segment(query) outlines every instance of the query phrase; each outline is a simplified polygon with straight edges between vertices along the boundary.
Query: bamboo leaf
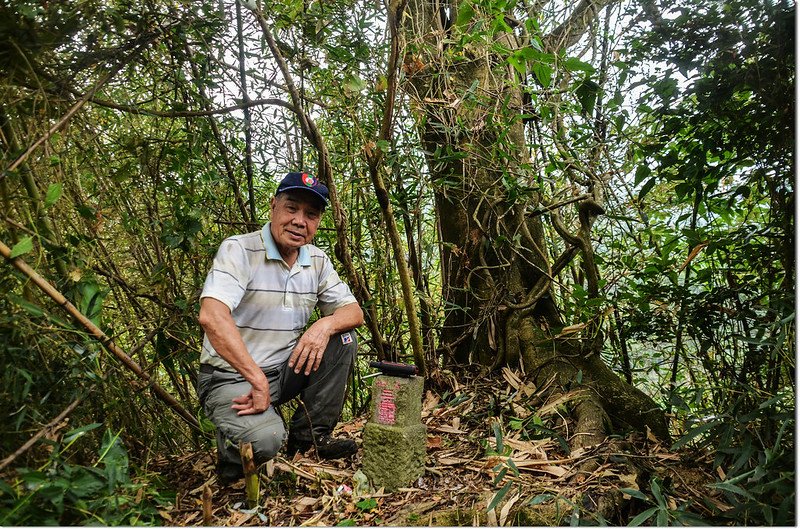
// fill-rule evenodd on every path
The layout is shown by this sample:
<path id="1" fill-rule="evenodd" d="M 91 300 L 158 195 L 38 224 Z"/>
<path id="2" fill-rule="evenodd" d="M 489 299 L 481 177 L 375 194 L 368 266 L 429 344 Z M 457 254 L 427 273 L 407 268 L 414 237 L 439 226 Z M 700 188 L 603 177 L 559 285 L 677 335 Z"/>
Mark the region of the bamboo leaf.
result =
<path id="1" fill-rule="evenodd" d="M 629 496 L 645 501 L 649 501 L 648 497 L 643 493 L 639 490 L 628 488 L 620 488 L 619 491 Z"/>
<path id="2" fill-rule="evenodd" d="M 27 236 L 19 241 L 19 242 L 12 247 L 10 255 L 12 259 L 28 253 L 33 249 L 33 240 L 31 236 Z"/>
<path id="3" fill-rule="evenodd" d="M 551 500 L 554 496 L 551 494 L 540 494 L 535 497 L 529 501 L 529 505 L 538 505 L 547 501 Z"/>
<path id="4" fill-rule="evenodd" d="M 651 177 L 643 186 L 640 191 L 638 196 L 639 200 L 642 200 L 656 184 L 656 177 Z"/>
<path id="5" fill-rule="evenodd" d="M 696 437 L 706 432 L 715 427 L 719 424 L 720 420 L 713 420 L 689 431 L 677 441 L 672 445 L 672 450 L 676 450 L 689 442 Z"/>
<path id="6" fill-rule="evenodd" d="M 644 522 L 650 518 L 658 509 L 656 506 L 651 508 L 644 511 L 638 515 L 632 520 L 630 522 L 627 526 L 640 526 Z"/>
<path id="7" fill-rule="evenodd" d="M 502 453 L 504 449 L 503 437 L 501 432 L 499 423 L 494 421 L 492 427 L 494 432 L 496 444 L 496 453 Z"/>
<path id="8" fill-rule="evenodd" d="M 487 508 L 487 512 L 493 510 L 502 500 L 508 492 L 512 486 L 512 482 L 509 481 L 495 496 Z"/>

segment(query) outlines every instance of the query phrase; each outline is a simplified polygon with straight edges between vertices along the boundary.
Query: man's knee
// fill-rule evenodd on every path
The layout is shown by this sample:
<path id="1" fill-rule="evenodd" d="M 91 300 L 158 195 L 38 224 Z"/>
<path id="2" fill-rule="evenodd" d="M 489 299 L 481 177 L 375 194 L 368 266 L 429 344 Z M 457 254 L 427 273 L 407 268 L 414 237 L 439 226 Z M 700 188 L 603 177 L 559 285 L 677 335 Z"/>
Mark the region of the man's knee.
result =
<path id="1" fill-rule="evenodd" d="M 277 424 L 266 424 L 252 431 L 248 432 L 245 439 L 250 441 L 252 445 L 255 461 L 259 464 L 263 463 L 275 457 L 285 441 L 286 435 L 286 431 L 281 422 Z"/>

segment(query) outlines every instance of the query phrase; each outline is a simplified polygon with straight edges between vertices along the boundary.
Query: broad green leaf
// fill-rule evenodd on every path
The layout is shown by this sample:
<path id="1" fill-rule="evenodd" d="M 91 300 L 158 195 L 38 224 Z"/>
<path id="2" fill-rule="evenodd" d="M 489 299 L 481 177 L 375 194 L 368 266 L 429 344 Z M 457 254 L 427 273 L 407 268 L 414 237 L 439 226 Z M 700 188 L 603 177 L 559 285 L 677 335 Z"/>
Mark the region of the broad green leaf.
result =
<path id="1" fill-rule="evenodd" d="M 651 170 L 649 166 L 642 164 L 637 167 L 635 173 L 634 184 L 637 185 L 641 182 L 648 176 L 651 174 Z"/>
<path id="2" fill-rule="evenodd" d="M 50 184 L 46 193 L 45 202 L 45 207 L 49 207 L 56 203 L 61 196 L 63 191 L 63 185 L 60 183 L 54 183 Z"/>
<path id="3" fill-rule="evenodd" d="M 573 57 L 568 57 L 563 63 L 565 68 L 570 71 L 581 71 L 589 73 L 592 73 L 596 70 L 593 66 L 577 58 Z"/>
<path id="4" fill-rule="evenodd" d="M 552 80 L 552 75 L 553 71 L 552 68 L 542 63 L 536 62 L 531 65 L 531 69 L 539 83 L 545 88 L 549 88 L 551 84 Z"/>
<path id="5" fill-rule="evenodd" d="M 33 240 L 31 236 L 27 236 L 19 241 L 19 242 L 12 247 L 10 257 L 12 259 L 28 253 L 33 249 Z"/>
<path id="6" fill-rule="evenodd" d="M 472 19 L 475 13 L 474 8 L 470 2 L 464 2 L 459 5 L 457 17 L 455 22 L 456 26 L 463 26 Z"/>
<path id="7" fill-rule="evenodd" d="M 373 509 L 377 507 L 377 500 L 374 498 L 366 498 L 356 503 L 356 506 L 363 511 L 368 511 Z"/>

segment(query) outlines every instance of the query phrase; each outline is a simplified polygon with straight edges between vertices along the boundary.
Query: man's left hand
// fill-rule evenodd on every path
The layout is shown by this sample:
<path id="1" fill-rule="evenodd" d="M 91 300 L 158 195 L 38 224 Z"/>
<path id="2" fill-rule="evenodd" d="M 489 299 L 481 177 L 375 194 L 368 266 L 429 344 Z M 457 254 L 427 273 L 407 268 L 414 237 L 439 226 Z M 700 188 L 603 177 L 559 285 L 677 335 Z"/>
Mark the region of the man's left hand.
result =
<path id="1" fill-rule="evenodd" d="M 320 364 L 331 335 L 330 327 L 325 318 L 321 318 L 311 325 L 307 331 L 301 336 L 288 361 L 288 365 L 297 374 L 304 370 L 305 375 L 308 376 L 312 371 L 316 371 Z"/>

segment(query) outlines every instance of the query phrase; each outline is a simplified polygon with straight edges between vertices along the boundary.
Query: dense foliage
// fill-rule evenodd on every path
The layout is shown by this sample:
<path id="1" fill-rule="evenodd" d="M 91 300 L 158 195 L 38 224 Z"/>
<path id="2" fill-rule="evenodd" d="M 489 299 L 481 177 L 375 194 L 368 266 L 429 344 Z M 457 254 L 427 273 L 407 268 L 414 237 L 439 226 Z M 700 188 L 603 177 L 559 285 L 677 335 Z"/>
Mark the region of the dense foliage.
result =
<path id="1" fill-rule="evenodd" d="M 718 2 L 697 0 L 598 3 L 598 16 L 574 39 L 560 30 L 570 14 L 547 4 L 535 13 L 506 1 L 462 1 L 445 24 L 449 37 L 433 70 L 446 70 L 486 56 L 500 92 L 485 92 L 479 81 L 434 77 L 442 99 L 415 98 L 425 43 L 409 40 L 397 69 L 401 91 L 393 83 L 387 9 L 372 2 L 267 2 L 262 11 L 277 49 L 272 50 L 249 2 L 4 1 L 0 3 L 0 202 L 0 240 L 56 288 L 189 411 L 200 416 L 193 387 L 199 354 L 198 297 L 210 260 L 224 236 L 256 229 L 264 220 L 277 175 L 302 166 L 321 171 L 326 160 L 302 116 L 318 126 L 344 216 L 327 215 L 315 243 L 338 258 L 342 276 L 362 283 L 360 298 L 373 324 L 361 329 L 363 363 L 376 355 L 411 360 L 413 331 L 407 323 L 398 258 L 410 267 L 427 363 L 459 374 L 453 358 L 499 366 L 496 335 L 504 309 L 499 288 L 485 294 L 497 303 L 474 312 L 482 327 L 447 329 L 449 315 L 468 311 L 444 291 L 455 286 L 443 270 L 442 258 L 464 250 L 444 242 L 442 196 L 460 191 L 441 167 L 484 168 L 495 181 L 478 202 L 522 207 L 528 217 L 543 218 L 539 253 L 560 266 L 552 278 L 552 299 L 563 325 L 552 331 L 560 337 L 584 334 L 583 343 L 666 410 L 676 450 L 713 454 L 720 480 L 713 484 L 735 507 L 707 523 L 790 524 L 795 514 L 794 26 L 795 4 L 784 0 Z M 211 446 L 207 420 L 190 428 L 153 396 L 148 381 L 134 375 L 5 258 L 0 273 L 0 356 L 3 360 L 1 455 L 14 457 L 0 468 L 0 525 L 105 523 L 127 525 L 154 523 L 170 492 L 145 470 L 154 454 Z M 527 238 L 495 234 L 478 248 L 482 255 L 535 255 Z M 366 392 L 356 372 L 347 414 L 363 412 Z M 605 199 L 588 224 L 576 203 L 590 196 Z M 562 234 L 564 225 L 585 234 L 592 247 L 579 251 Z M 386 203 L 402 235 L 403 256 L 390 243 Z M 452 142 L 431 150 L 431 107 L 442 118 L 436 133 Z M 478 343 L 471 357 L 451 354 L 464 335 Z M 651 523 L 670 513 L 652 494 Z M 523 131 L 524 157 L 520 155 L 512 124 Z M 386 198 L 374 186 L 376 173 L 386 179 Z M 29 438 L 43 434 L 33 448 L 14 454 Z M 526 44 L 514 50 L 502 39 L 509 34 Z M 275 60 L 276 51 L 289 66 L 288 80 Z M 384 117 L 388 100 L 396 101 L 395 111 Z M 302 98 L 292 103 L 290 80 Z M 52 422 L 65 409 L 70 419 Z"/>

